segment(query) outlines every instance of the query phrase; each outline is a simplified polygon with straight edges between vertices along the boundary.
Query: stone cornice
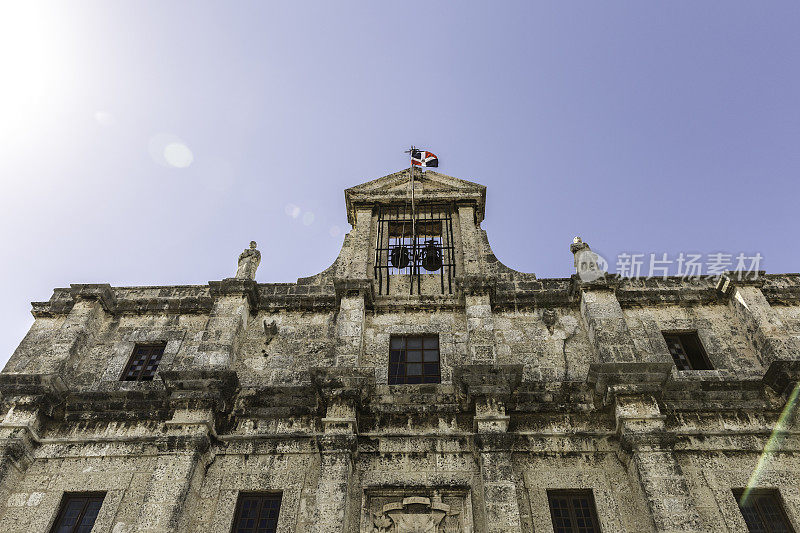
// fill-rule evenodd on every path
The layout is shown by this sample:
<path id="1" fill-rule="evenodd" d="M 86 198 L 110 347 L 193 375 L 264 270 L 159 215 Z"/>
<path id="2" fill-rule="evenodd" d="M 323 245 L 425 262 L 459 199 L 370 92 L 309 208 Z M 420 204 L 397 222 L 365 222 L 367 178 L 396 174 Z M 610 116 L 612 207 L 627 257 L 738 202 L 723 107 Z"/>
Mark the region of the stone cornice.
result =
<path id="1" fill-rule="evenodd" d="M 572 306 L 578 303 L 581 289 L 613 290 L 622 307 L 657 305 L 687 305 L 724 303 L 727 298 L 716 289 L 717 278 L 684 279 L 679 277 L 644 279 L 626 279 L 612 278 L 587 284 L 570 278 L 529 278 L 513 274 L 505 274 L 479 279 L 460 279 L 460 285 L 468 293 L 489 292 L 492 296 L 492 306 L 497 309 Z M 116 315 L 165 313 L 184 314 L 208 314 L 213 306 L 213 295 L 229 293 L 234 285 L 224 280 L 204 285 L 190 285 L 139 287 L 111 287 L 103 284 L 81 285 L 56 289 L 48 302 L 32 302 L 32 314 L 36 317 L 56 317 L 68 314 L 77 299 L 95 299 L 109 312 Z M 347 290 L 366 290 L 365 280 L 352 282 L 322 278 L 304 278 L 295 283 L 269 283 L 246 285 L 239 283 L 236 287 L 257 305 L 252 308 L 264 311 L 288 310 L 319 311 L 335 311 L 340 295 Z M 759 277 L 761 289 L 770 304 L 793 305 L 800 303 L 800 274 L 767 274 Z M 423 298 L 393 302 L 387 298 L 369 300 L 368 305 L 388 310 L 401 309 L 455 309 L 462 305 L 455 296 Z"/>

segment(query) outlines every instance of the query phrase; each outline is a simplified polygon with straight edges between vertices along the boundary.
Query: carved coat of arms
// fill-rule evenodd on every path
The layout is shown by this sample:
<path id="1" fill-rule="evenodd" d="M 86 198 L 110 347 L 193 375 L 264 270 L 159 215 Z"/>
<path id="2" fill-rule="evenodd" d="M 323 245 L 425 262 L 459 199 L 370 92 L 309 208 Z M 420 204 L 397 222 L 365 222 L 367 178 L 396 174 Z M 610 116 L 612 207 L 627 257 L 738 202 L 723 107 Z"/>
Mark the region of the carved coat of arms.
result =
<path id="1" fill-rule="evenodd" d="M 431 498 L 417 496 L 407 497 L 401 501 L 384 505 L 379 513 L 373 513 L 374 533 L 461 533 L 460 512 L 451 512 L 450 506 L 443 503 L 437 493 Z"/>

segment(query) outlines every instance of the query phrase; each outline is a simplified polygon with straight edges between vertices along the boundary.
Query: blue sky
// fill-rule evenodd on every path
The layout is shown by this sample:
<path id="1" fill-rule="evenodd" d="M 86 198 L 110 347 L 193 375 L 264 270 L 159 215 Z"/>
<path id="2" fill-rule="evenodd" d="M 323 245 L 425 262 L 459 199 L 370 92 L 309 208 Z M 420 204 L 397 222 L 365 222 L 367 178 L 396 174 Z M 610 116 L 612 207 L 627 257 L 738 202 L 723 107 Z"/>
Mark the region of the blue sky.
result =
<path id="1" fill-rule="evenodd" d="M 568 243 L 578 233 L 612 264 L 619 253 L 760 253 L 767 272 L 800 271 L 796 218 L 800 159 L 800 2 L 713 2 L 177 2 L 5 2 L 0 9 L 0 181 L 0 237 L 4 256 L 0 272 L 6 284 L 0 308 L 0 364 L 7 359 L 32 322 L 29 301 L 48 299 L 54 287 L 87 282 L 120 285 L 196 284 L 233 275 L 237 254 L 254 239 L 263 253 L 258 281 L 289 281 L 324 270 L 335 258 L 347 227 L 342 189 L 405 168 L 408 144 L 426 147 L 440 156 L 440 172 L 488 185 L 486 228 L 497 257 L 509 266 L 545 277 L 569 277 L 573 265 Z"/>

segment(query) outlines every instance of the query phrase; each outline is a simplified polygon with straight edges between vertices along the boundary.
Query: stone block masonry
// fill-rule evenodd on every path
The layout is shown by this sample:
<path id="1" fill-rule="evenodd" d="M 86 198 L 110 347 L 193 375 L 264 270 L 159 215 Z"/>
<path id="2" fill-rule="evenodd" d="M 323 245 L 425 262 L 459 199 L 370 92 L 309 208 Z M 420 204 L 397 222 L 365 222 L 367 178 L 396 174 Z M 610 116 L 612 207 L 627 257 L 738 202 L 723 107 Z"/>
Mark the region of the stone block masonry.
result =
<path id="1" fill-rule="evenodd" d="M 422 268 L 390 281 L 391 290 L 377 290 L 378 271 L 390 272 L 376 246 L 384 229 L 394 237 L 406 233 L 379 225 L 378 212 L 395 207 L 409 214 L 409 171 L 405 170 L 345 190 L 349 231 L 337 260 L 325 271 L 290 284 L 256 281 L 261 255 L 254 242 L 239 255 L 235 274 L 201 285 L 136 287 L 84 284 L 55 289 L 49 301 L 33 303 L 34 323 L 0 375 L 0 530 L 26 533 L 53 530 L 65 501 L 79 496 L 102 498 L 92 531 L 162 533 L 247 531 L 245 502 L 258 502 L 269 531 L 316 533 L 538 533 L 565 526 L 556 507 L 587 519 L 587 531 L 680 533 L 748 531 L 734 492 L 749 487 L 775 510 L 770 527 L 800 528 L 800 453 L 793 393 L 800 379 L 800 276 L 794 274 L 723 275 L 717 279 L 627 280 L 600 271 L 581 277 L 584 262 L 565 254 L 565 278 L 544 279 L 506 267 L 496 258 L 480 225 L 485 215 L 486 187 L 431 171 L 415 175 L 415 207 L 436 206 L 448 228 L 425 225 L 425 232 L 450 236 L 454 264 L 447 280 Z M 696 338 L 713 369 L 677 369 L 663 333 Z M 154 379 L 122 381 L 137 345 L 148 345 Z M 574 255 L 591 249 L 577 237 L 570 248 Z M 404 384 L 389 383 L 401 371 Z"/>

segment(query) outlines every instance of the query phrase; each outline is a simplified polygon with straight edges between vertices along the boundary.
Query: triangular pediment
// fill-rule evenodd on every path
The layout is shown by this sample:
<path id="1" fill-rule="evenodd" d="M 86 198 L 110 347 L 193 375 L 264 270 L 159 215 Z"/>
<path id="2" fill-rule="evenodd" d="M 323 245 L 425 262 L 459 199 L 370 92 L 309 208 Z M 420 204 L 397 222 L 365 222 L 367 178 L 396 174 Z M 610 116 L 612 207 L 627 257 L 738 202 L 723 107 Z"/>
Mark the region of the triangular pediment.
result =
<path id="1" fill-rule="evenodd" d="M 431 170 L 423 171 L 414 169 L 414 192 L 415 200 L 421 202 L 439 201 L 444 202 L 456 202 L 461 201 L 474 202 L 476 207 L 476 213 L 478 220 L 482 220 L 485 201 L 486 187 L 482 185 L 450 176 Z M 345 194 L 348 213 L 348 220 L 353 224 L 354 216 L 354 206 L 358 204 L 382 204 L 401 203 L 407 200 L 410 201 L 411 191 L 410 185 L 411 177 L 410 168 L 346 189 Z"/>

